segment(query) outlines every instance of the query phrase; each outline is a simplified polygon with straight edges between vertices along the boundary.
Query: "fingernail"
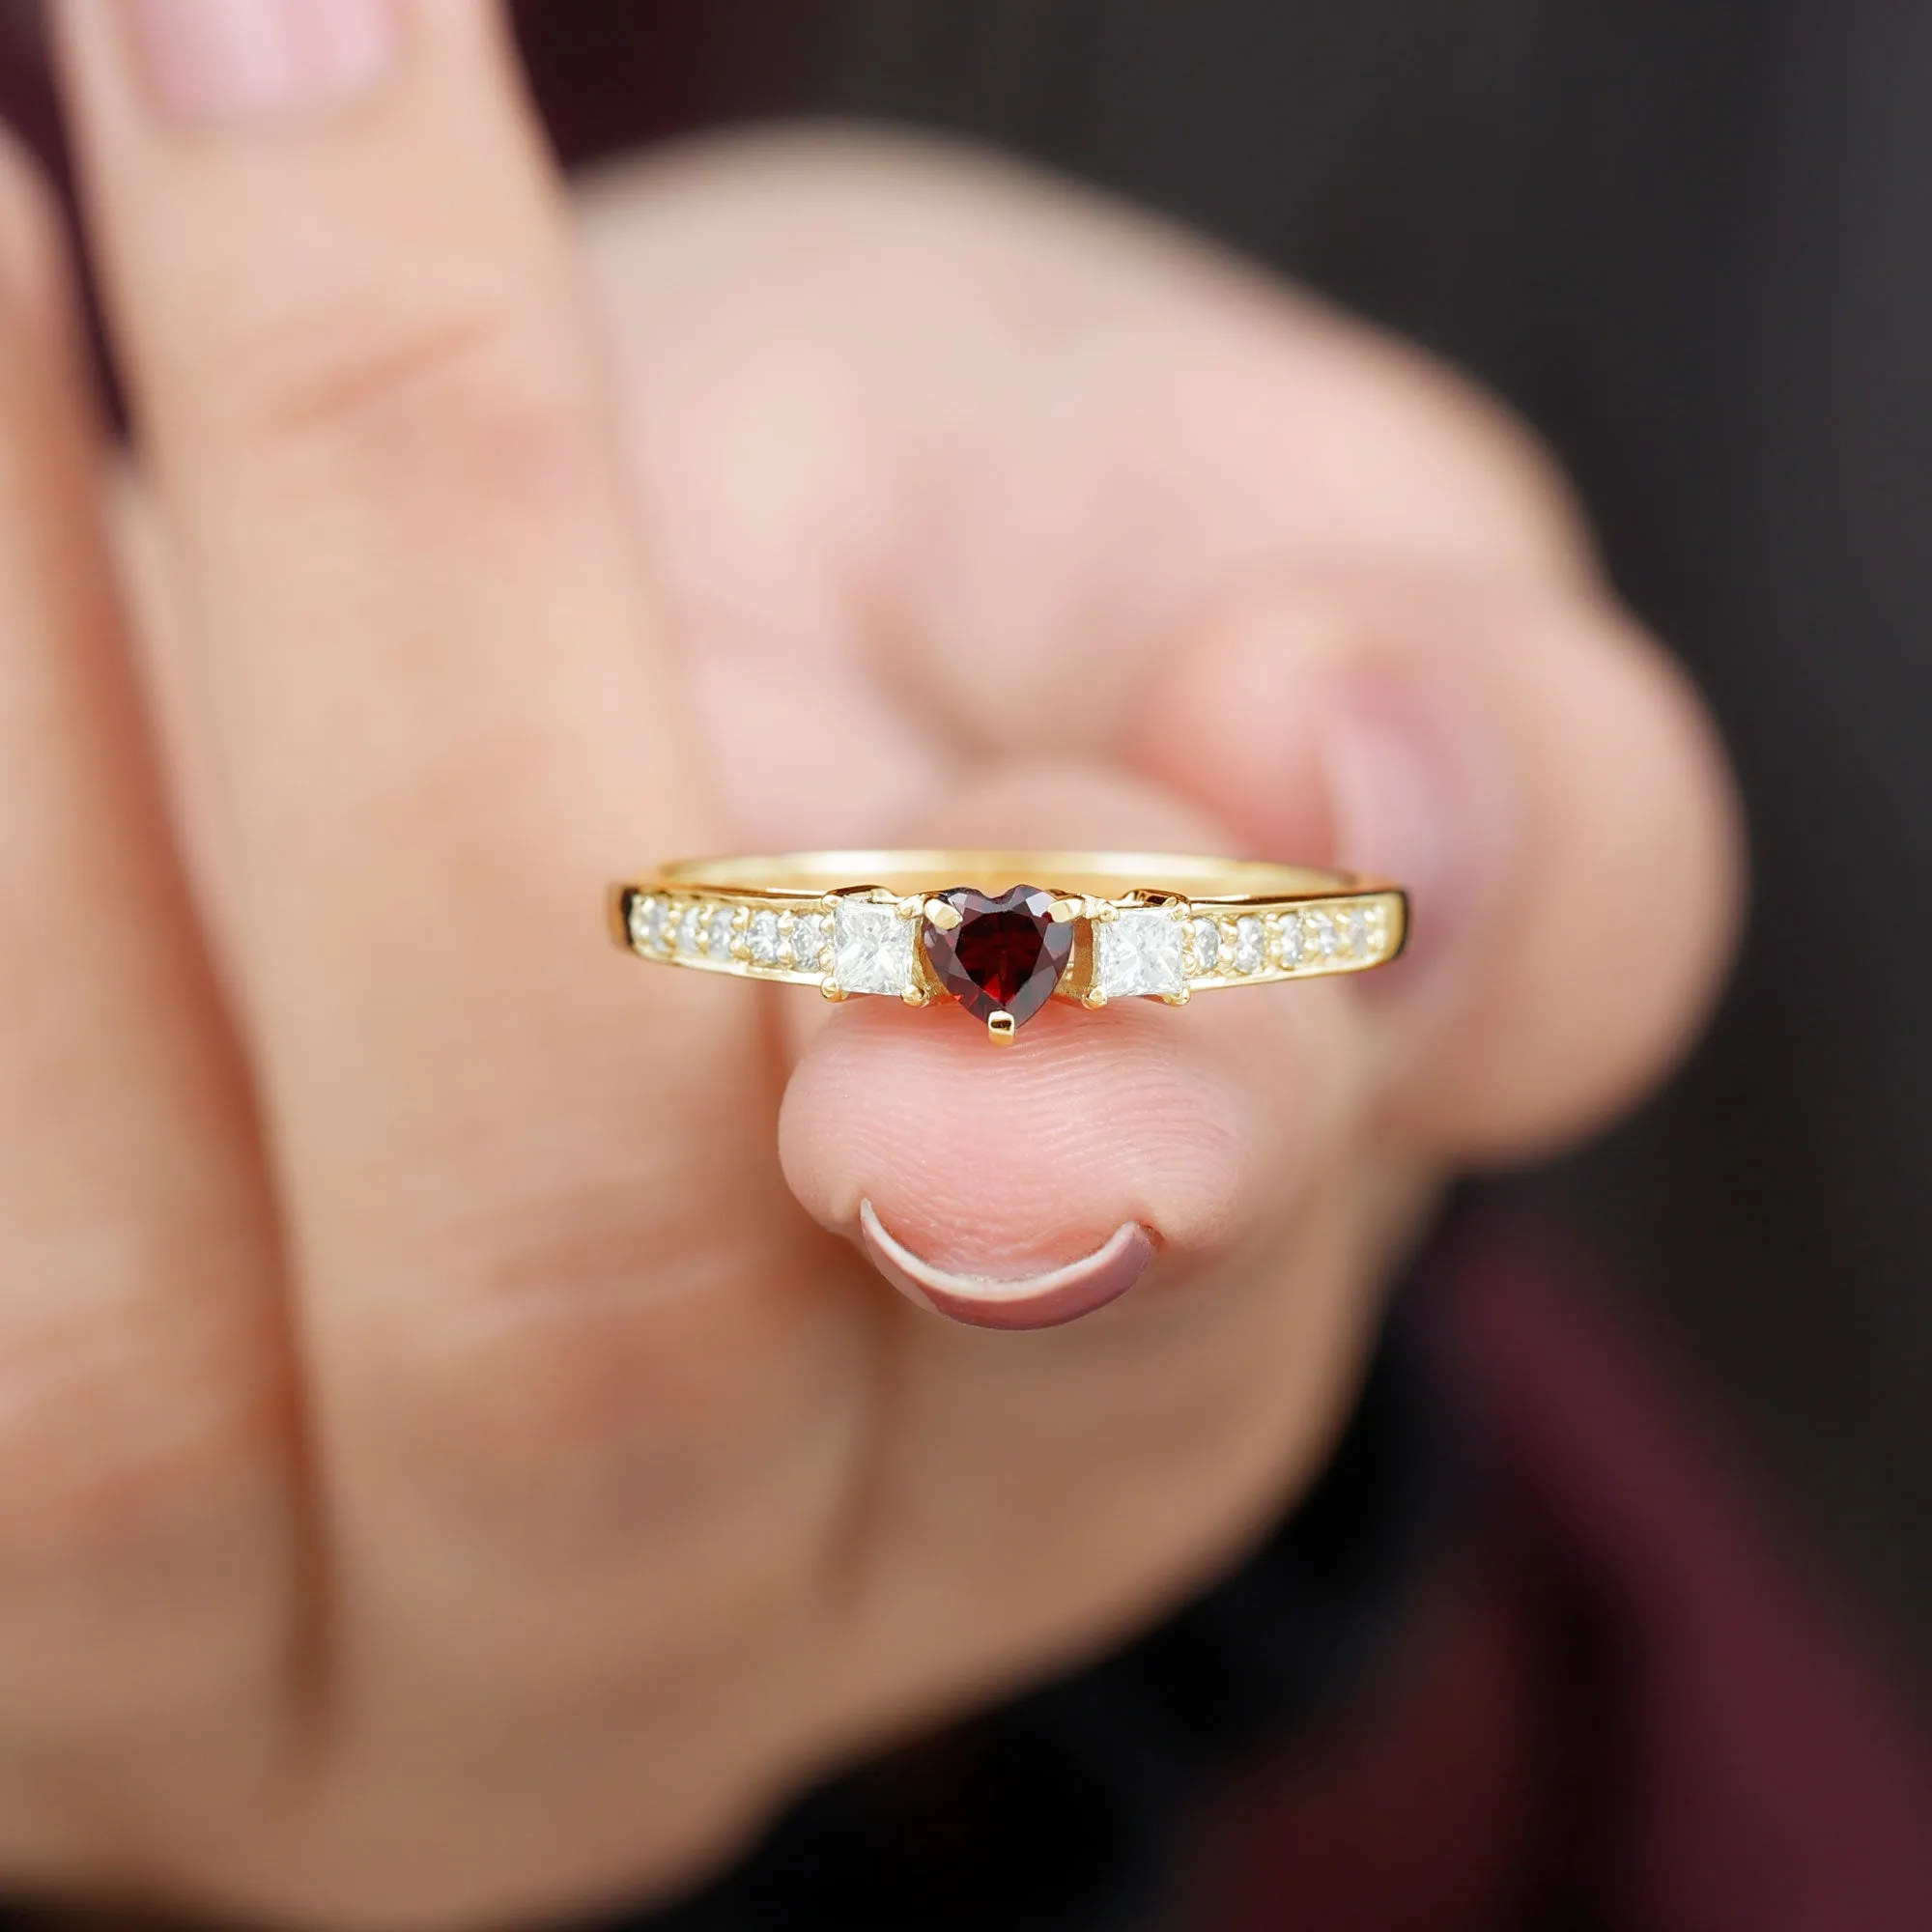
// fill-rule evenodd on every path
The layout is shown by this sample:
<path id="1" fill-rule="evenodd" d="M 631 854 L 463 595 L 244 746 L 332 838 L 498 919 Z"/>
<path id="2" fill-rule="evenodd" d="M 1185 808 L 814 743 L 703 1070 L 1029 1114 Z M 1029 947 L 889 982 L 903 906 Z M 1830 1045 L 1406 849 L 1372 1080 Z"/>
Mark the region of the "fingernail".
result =
<path id="1" fill-rule="evenodd" d="M 327 105 L 360 92 L 377 81 L 392 60 L 398 38 L 393 0 L 122 0 L 141 65 L 155 98 L 165 111 L 189 122 L 221 121 Z"/>
<path id="2" fill-rule="evenodd" d="M 1475 925 L 1506 878 L 1518 829 L 1508 764 L 1475 718 L 1447 691 L 1392 676 L 1349 682 L 1333 695 L 1321 735 L 1334 823 L 1337 863 L 1350 869 L 1381 875 L 1406 888 L 1409 896 L 1408 957 L 1418 963 L 1436 960 L 1453 950 Z"/>
<path id="3" fill-rule="evenodd" d="M 1016 1278 L 986 1277 L 944 1270 L 911 1251 L 884 1227 L 868 1200 L 860 1205 L 861 1237 L 867 1254 L 882 1275 L 918 1304 L 968 1325 L 1004 1329 L 1044 1328 L 1071 1321 L 1120 1297 L 1138 1281 L 1154 1256 L 1154 1242 L 1148 1229 L 1136 1222 L 1124 1222 L 1105 1243 L 1085 1257 L 1050 1270 Z"/>

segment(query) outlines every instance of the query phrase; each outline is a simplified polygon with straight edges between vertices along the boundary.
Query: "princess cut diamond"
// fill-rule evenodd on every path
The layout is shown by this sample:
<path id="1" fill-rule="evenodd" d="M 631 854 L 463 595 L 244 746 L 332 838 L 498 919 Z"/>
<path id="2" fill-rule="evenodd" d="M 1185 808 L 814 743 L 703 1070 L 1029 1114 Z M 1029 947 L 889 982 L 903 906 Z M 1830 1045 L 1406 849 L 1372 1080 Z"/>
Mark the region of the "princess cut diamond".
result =
<path id="1" fill-rule="evenodd" d="M 1094 923 L 1096 960 L 1096 991 L 1108 998 L 1147 995 L 1178 996 L 1185 992 L 1181 923 L 1165 907 L 1121 909 L 1113 918 Z"/>
<path id="2" fill-rule="evenodd" d="M 840 898 L 834 914 L 834 981 L 841 992 L 903 995 L 914 985 L 914 940 L 917 921 L 900 915 L 893 904 L 873 902 L 860 897 Z"/>

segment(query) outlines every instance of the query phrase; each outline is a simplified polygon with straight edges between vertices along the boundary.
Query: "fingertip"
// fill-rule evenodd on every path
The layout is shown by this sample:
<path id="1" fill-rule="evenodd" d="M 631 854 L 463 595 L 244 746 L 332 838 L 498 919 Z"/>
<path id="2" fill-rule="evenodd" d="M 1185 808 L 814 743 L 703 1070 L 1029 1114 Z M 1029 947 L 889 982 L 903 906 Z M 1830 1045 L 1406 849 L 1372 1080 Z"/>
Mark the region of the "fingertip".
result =
<path id="1" fill-rule="evenodd" d="M 1125 1293 L 1159 1257 L 1158 1278 L 1179 1286 L 1241 1246 L 1259 1225 L 1293 1212 L 1309 1139 L 1321 1132 L 1332 1066 L 1269 1034 L 1282 1018 L 1260 995 L 1246 1017 L 1137 1002 L 1119 1002 L 1096 1013 L 1050 1006 L 1009 1047 L 989 1048 L 983 1029 L 949 1008 L 915 1013 L 878 1002 L 853 1002 L 813 1038 L 793 1074 L 781 1116 L 781 1159 L 794 1194 L 817 1221 L 858 1242 L 887 1278 L 915 1300 L 980 1326 L 1021 1327 L 1069 1321 Z"/>

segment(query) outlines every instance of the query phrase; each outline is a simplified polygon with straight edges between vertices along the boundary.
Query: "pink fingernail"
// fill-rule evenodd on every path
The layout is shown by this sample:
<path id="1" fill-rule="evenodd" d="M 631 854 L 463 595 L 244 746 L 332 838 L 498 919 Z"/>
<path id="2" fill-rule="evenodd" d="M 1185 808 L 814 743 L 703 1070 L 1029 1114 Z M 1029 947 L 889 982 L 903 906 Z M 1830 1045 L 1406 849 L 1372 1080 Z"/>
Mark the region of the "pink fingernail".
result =
<path id="1" fill-rule="evenodd" d="M 884 1227 L 868 1200 L 860 1205 L 861 1236 L 867 1254 L 882 1275 L 917 1303 L 968 1325 L 1004 1329 L 1044 1328 L 1071 1321 L 1120 1297 L 1140 1279 L 1154 1256 L 1154 1242 L 1148 1229 L 1135 1221 L 1124 1222 L 1106 1242 L 1088 1256 L 1050 1270 L 1016 1278 L 988 1277 L 944 1270 L 912 1252 Z"/>
<path id="2" fill-rule="evenodd" d="M 360 92 L 377 81 L 391 62 L 399 39 L 393 0 L 121 0 L 150 86 L 163 109 L 187 121 L 220 121 L 327 105 Z"/>

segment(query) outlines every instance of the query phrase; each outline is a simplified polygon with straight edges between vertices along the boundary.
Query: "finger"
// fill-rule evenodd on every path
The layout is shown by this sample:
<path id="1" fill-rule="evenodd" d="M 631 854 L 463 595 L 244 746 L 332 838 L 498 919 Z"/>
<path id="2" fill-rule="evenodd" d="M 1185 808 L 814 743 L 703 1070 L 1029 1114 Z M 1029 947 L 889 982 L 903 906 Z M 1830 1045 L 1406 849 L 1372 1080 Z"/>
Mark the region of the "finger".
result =
<path id="1" fill-rule="evenodd" d="M 686 975 L 636 976 L 598 925 L 602 882 L 649 856 L 709 845 L 663 652 L 630 538 L 567 234 L 495 13 L 469 0 L 242 7 L 156 1 L 62 12 L 70 74 L 115 322 L 170 526 L 236 956 L 285 1175 L 343 1586 L 345 1694 L 372 1733 L 452 1739 L 447 1809 L 469 1789 L 504 1813 L 492 1856 L 548 1869 L 554 1855 L 526 1800 L 543 1771 L 520 1698 L 553 1698 L 560 1659 L 587 1685 L 679 1626 L 716 1642 L 727 1589 L 771 1617 L 775 1593 L 744 1582 L 781 1571 L 827 1512 L 850 1448 L 820 1415 L 849 1343 L 796 1264 L 797 1220 L 770 1161 L 771 1072 L 734 990 Z M 637 1862 L 634 1805 L 611 1800 L 589 1856 Z M 753 1534 L 718 1498 L 758 1475 Z M 718 1574 L 721 1598 L 665 1593 L 662 1577 Z M 599 1710 L 618 1736 L 632 1711 L 613 1699 Z M 478 1897 L 517 1882 L 477 1869 Z"/>
<path id="2" fill-rule="evenodd" d="M 1679 669 L 1608 605 L 1566 590 L 1430 580 L 1302 582 L 1253 591 L 1187 632 L 1143 695 L 1139 747 L 1146 767 L 1224 815 L 1253 850 L 1330 852 L 1338 864 L 1396 876 L 1411 888 L 1410 953 L 1380 977 L 1385 1125 L 1399 1140 L 1452 1159 L 1517 1156 L 1590 1128 L 1634 1101 L 1690 1046 L 1713 1001 L 1736 935 L 1744 871 L 1737 807 L 1712 724 Z"/>
<path id="3" fill-rule="evenodd" d="M 274 1296 L 273 1249 L 244 1089 L 173 858 L 122 647 L 97 498 L 97 452 L 82 397 L 52 223 L 18 153 L 0 142 L 0 761 L 8 797 L 0 826 L 0 1710 L 7 1765 L 88 1764 L 98 1798 L 189 1836 L 254 1793 L 287 1742 L 295 1551 L 283 1348 Z M 49 1855 L 44 1843 L 15 1848 L 14 1874 Z M 185 1751 L 198 1768 L 187 1784 L 173 1774 Z M 69 1847 L 82 1863 L 109 1847 Z"/>

